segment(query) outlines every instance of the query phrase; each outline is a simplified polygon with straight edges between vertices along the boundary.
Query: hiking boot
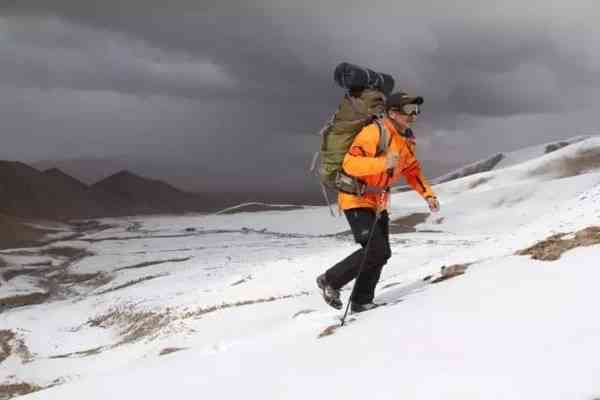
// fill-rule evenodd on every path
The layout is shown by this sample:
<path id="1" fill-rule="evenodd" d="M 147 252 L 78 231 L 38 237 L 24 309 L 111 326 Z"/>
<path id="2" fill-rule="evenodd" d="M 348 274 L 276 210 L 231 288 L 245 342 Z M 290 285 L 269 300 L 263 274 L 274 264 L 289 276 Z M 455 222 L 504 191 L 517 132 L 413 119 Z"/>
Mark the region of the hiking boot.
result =
<path id="1" fill-rule="evenodd" d="M 322 296 L 326 303 L 332 307 L 338 309 L 342 309 L 343 305 L 342 301 L 340 299 L 340 291 L 337 289 L 335 289 L 327 283 L 324 273 L 323 275 L 318 276 L 316 281 L 318 286 L 322 292 Z"/>
<path id="2" fill-rule="evenodd" d="M 384 304 L 379 304 L 371 302 L 369 303 L 361 304 L 353 302 L 351 304 L 351 309 L 352 313 L 358 313 L 371 310 L 380 306 Z"/>

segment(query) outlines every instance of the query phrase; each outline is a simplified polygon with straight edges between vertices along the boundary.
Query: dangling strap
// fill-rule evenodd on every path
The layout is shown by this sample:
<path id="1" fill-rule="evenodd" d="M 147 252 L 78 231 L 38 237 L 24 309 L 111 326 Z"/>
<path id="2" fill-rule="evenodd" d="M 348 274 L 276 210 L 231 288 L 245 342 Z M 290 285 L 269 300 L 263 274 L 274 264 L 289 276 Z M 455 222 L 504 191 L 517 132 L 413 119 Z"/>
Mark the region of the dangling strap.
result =
<path id="1" fill-rule="evenodd" d="M 321 129 L 318 133 L 319 136 L 324 136 L 325 132 L 333 125 L 335 117 L 335 115 L 334 113 L 331 117 Z"/>
<path id="2" fill-rule="evenodd" d="M 318 151 L 314 153 L 314 154 L 311 162 L 309 171 L 312 173 L 314 173 L 318 159 L 320 155 L 320 151 Z"/>
<path id="3" fill-rule="evenodd" d="M 322 191 L 322 193 L 323 195 L 329 210 L 332 216 L 332 217 L 336 217 L 335 213 L 332 208 L 329 199 L 325 185 L 321 182 L 320 184 Z"/>
<path id="4" fill-rule="evenodd" d="M 334 123 L 337 112 L 330 117 L 330 118 L 317 134 L 322 137 L 322 149 L 316 152 L 313 156 L 310 167 L 310 171 L 312 174 L 316 170 L 317 162 L 321 153 L 321 150 L 326 150 L 325 146 L 327 142 L 326 140 L 326 136 Z M 335 217 L 335 213 L 332 208 L 326 188 L 322 181 L 320 182 L 321 190 L 325 201 L 332 216 Z"/>
<path id="5" fill-rule="evenodd" d="M 323 138 L 322 143 L 324 146 L 326 143 L 326 141 L 324 137 L 327 133 L 329 129 L 333 126 L 336 114 L 334 113 L 330 118 L 319 131 L 317 134 Z M 315 152 L 312 159 L 309 170 L 312 174 L 315 171 L 317 162 L 321 152 L 320 150 L 316 152 Z"/>

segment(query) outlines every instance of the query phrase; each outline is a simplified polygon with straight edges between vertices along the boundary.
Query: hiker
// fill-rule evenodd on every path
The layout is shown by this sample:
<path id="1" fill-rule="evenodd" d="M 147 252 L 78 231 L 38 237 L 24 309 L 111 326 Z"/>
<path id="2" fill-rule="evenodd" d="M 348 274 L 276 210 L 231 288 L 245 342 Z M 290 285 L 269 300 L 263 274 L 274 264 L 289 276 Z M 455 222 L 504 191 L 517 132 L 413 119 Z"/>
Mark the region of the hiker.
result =
<path id="1" fill-rule="evenodd" d="M 428 182 L 422 174 L 420 166 L 415 154 L 415 137 L 410 126 L 416 119 L 423 101 L 423 97 L 414 97 L 402 92 L 390 94 L 385 104 L 385 115 L 383 119 L 383 126 L 388 133 L 389 141 L 386 153 L 376 157 L 381 127 L 377 125 L 376 121 L 364 127 L 354 139 L 343 160 L 343 174 L 362 183 L 366 188 L 361 195 L 338 191 L 338 205 L 344 212 L 355 240 L 362 247 L 329 269 L 317 278 L 317 283 L 326 302 L 335 309 L 341 309 L 343 305 L 340 299 L 340 288 L 356 278 L 355 288 L 350 300 L 352 313 L 369 310 L 377 306 L 373 301 L 375 288 L 380 278 L 381 270 L 391 255 L 389 240 L 389 217 L 386 209 L 389 199 L 390 186 L 403 176 L 409 185 L 425 199 L 431 212 L 439 212 L 439 203 Z"/>

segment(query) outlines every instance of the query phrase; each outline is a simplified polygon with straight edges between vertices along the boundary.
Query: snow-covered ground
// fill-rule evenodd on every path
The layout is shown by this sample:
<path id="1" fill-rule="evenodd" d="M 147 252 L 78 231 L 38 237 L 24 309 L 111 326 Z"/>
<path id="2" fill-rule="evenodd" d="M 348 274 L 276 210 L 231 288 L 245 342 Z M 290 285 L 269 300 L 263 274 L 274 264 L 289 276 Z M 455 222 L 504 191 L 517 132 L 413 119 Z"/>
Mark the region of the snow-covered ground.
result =
<path id="1" fill-rule="evenodd" d="M 435 178 L 431 182 L 437 184 L 446 182 L 478 173 L 501 169 L 522 163 L 545 155 L 567 146 L 584 140 L 590 138 L 589 136 L 577 136 L 565 140 L 537 145 L 524 148 L 516 151 L 505 153 L 498 153 L 487 158 L 471 163 L 456 170 Z"/>
<path id="2" fill-rule="evenodd" d="M 325 306 L 314 284 L 315 277 L 357 247 L 352 241 L 343 218 L 332 219 L 325 207 L 213 215 L 166 216 L 103 220 L 114 227 L 50 246 L 86 249 L 85 256 L 68 259 L 16 249 L 0 253 L 9 266 L 0 268 L 0 275 L 21 263 L 61 265 L 64 280 L 55 279 L 47 302 L 0 312 L 0 342 L 2 330 L 14 332 L 15 337 L 0 345 L 0 387 L 24 382 L 41 387 L 54 386 L 23 397 L 29 399 L 195 399 L 199 398 L 322 399 L 593 399 L 600 396 L 600 320 L 595 318 L 600 246 L 578 247 L 566 252 L 557 261 L 542 261 L 514 254 L 556 233 L 569 233 L 600 224 L 600 138 L 591 138 L 548 153 L 525 152 L 503 168 L 459 179 L 435 187 L 443 209 L 409 231 L 392 235 L 393 256 L 385 268 L 376 298 L 393 304 L 361 315 L 332 335 L 318 338 L 325 328 L 338 322 L 341 313 Z M 394 194 L 391 210 L 393 220 L 427 212 L 425 202 L 412 192 Z M 420 279 L 450 264 L 470 264 L 465 275 L 428 286 Z M 38 290 L 34 275 L 22 275 L 2 282 L 0 289 L 29 291 Z M 95 277 L 89 280 L 66 279 L 73 276 Z"/>

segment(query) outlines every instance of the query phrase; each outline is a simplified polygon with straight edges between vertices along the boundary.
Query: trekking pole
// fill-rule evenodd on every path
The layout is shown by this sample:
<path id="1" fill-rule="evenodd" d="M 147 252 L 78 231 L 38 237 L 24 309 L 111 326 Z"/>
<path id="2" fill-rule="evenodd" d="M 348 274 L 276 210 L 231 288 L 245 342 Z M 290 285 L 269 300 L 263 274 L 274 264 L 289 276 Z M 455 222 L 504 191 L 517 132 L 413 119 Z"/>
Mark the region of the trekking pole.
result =
<path id="1" fill-rule="evenodd" d="M 367 257 L 369 247 L 381 212 L 377 209 L 374 221 L 371 227 L 368 239 L 366 244 L 365 244 L 363 257 L 361 263 L 359 267 L 359 271 L 355 280 L 352 291 L 343 316 L 341 322 L 340 326 L 344 326 L 345 320 L 347 316 L 350 304 L 354 296 L 357 284 L 358 281 L 364 267 Z"/>
<path id="2" fill-rule="evenodd" d="M 370 230 L 369 236 L 364 248 L 364 253 L 363 258 L 359 267 L 359 271 L 355 280 L 352 291 L 343 316 L 341 322 L 340 326 L 344 326 L 345 320 L 347 316 L 350 304 L 354 296 L 357 284 L 367 258 L 368 252 L 373 235 L 382 210 L 378 207 L 375 214 L 375 218 Z M 388 180 L 390 180 L 393 175 L 393 169 L 387 170 Z M 381 197 L 386 198 L 383 191 Z"/>

